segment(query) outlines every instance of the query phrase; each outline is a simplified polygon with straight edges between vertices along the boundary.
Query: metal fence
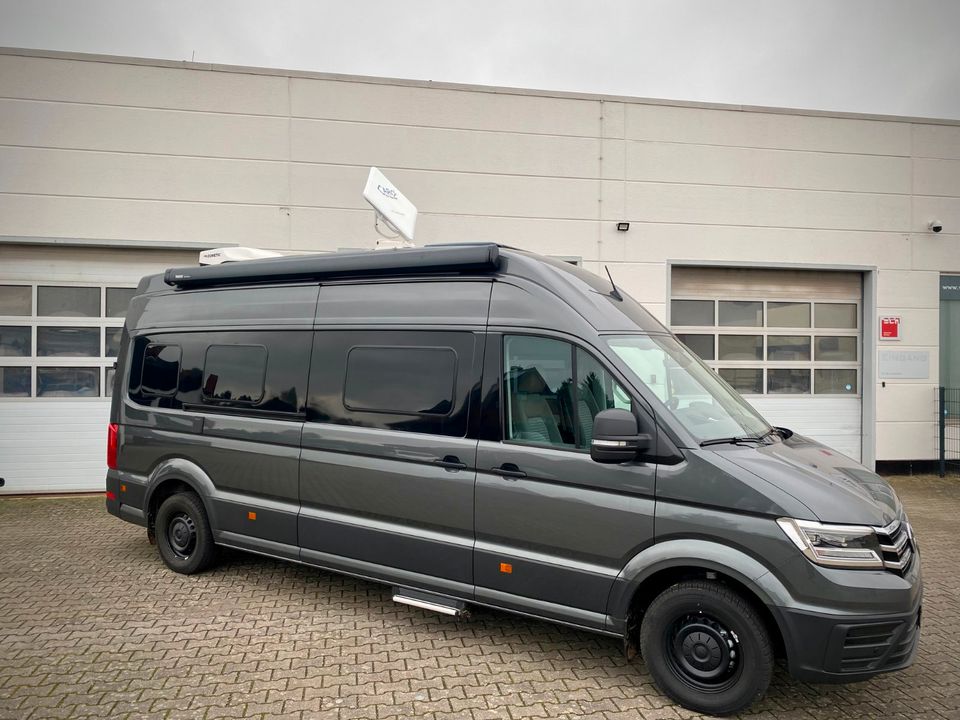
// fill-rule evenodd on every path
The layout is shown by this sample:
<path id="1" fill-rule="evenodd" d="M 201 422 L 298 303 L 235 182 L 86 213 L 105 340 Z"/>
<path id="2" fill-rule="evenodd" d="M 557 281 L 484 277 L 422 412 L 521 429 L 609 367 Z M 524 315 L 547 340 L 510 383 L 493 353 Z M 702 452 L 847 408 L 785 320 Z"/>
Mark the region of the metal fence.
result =
<path id="1" fill-rule="evenodd" d="M 938 394 L 939 442 L 939 473 L 942 478 L 949 472 L 960 474 L 960 388 L 949 388 L 940 386 Z"/>

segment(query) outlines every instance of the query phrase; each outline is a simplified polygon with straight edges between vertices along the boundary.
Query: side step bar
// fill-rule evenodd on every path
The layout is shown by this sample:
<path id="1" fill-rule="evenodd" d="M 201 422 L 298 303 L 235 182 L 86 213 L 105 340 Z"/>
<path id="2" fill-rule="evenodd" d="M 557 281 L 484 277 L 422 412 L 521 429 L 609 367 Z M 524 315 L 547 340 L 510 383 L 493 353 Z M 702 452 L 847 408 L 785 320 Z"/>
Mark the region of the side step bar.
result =
<path id="1" fill-rule="evenodd" d="M 469 611 L 465 602 L 449 597 L 407 588 L 393 587 L 392 601 L 435 612 L 456 617 L 469 617 Z"/>

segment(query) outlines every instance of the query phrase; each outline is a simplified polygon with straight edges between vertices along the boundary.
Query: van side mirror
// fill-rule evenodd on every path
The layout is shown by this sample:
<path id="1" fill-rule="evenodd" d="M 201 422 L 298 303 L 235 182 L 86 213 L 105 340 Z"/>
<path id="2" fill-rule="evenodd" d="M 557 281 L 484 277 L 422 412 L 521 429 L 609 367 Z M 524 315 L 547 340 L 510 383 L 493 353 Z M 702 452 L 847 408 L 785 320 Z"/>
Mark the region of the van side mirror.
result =
<path id="1" fill-rule="evenodd" d="M 638 453 L 648 450 L 651 445 L 651 435 L 639 433 L 636 417 L 628 410 L 615 408 L 601 411 L 595 416 L 590 451 L 591 457 L 595 462 L 611 464 L 627 462 L 635 459 Z"/>

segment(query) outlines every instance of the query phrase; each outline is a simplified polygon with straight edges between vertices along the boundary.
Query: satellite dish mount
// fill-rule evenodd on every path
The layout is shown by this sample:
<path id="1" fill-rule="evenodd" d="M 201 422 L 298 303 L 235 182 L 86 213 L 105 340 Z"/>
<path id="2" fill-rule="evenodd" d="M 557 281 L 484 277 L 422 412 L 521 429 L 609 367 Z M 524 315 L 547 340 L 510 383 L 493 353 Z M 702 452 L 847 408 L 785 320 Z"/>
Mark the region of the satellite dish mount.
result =
<path id="1" fill-rule="evenodd" d="M 389 241 L 396 241 L 390 244 L 378 241 L 378 247 L 412 247 L 417 216 L 417 208 L 375 167 L 371 167 L 363 193 L 363 197 L 375 210 L 375 229 L 379 235 Z M 394 232 L 393 236 L 387 235 L 380 229 L 380 220 L 388 228 Z M 401 235 L 404 240 L 397 240 Z"/>

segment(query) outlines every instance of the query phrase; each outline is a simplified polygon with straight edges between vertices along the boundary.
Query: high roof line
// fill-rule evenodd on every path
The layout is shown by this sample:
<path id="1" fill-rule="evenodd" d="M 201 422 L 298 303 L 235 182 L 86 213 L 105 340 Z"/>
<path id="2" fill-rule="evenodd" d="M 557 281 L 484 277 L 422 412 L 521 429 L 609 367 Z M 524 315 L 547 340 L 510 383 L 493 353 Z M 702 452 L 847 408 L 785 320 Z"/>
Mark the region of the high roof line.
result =
<path id="1" fill-rule="evenodd" d="M 686 101 L 678 100 L 507 87 L 355 75 L 184 61 L 10 47 L 0 47 L 0 55 L 68 60 L 252 75 L 312 79 L 332 81 L 484 93 L 605 102 L 609 102 L 786 115 L 954 126 L 960 126 L 960 119 L 933 118 L 762 106 Z"/>

